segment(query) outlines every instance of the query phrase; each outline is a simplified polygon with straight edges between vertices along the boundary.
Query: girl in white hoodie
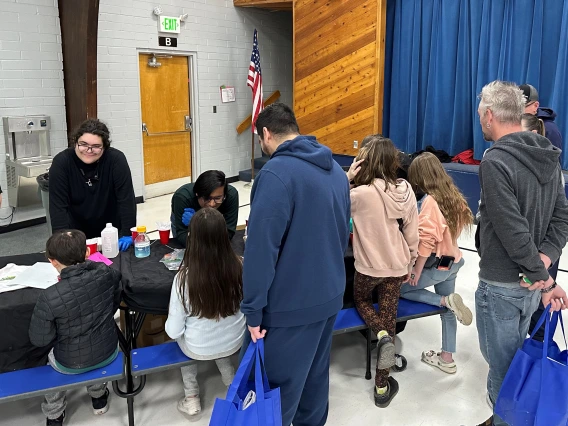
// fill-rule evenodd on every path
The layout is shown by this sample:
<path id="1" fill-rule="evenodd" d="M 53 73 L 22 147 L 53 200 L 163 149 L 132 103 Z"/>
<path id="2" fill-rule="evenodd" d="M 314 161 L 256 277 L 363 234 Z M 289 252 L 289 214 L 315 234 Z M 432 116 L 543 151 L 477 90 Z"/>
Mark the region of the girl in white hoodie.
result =
<path id="1" fill-rule="evenodd" d="M 357 160 L 363 160 L 360 171 L 354 178 L 351 193 L 351 213 L 353 221 L 353 246 L 355 262 L 354 300 L 359 313 L 366 323 L 378 337 L 378 353 L 374 392 L 375 404 L 382 408 L 387 407 L 398 391 L 398 384 L 395 379 L 389 376 L 389 370 L 395 363 L 395 353 L 394 340 L 398 302 L 401 285 L 407 281 L 417 256 L 418 242 L 418 219 L 416 199 L 410 184 L 402 179 L 397 179 L 397 171 L 399 166 L 398 151 L 392 141 L 380 135 L 373 135 L 365 138 Z M 373 307 L 372 294 L 376 288 L 378 293 L 378 311 Z"/>
<path id="2" fill-rule="evenodd" d="M 187 246 L 182 264 L 172 286 L 168 316 L 165 327 L 166 332 L 171 338 L 176 340 L 183 353 L 191 359 L 200 361 L 214 360 L 220 372 L 225 386 L 229 386 L 233 380 L 235 372 L 230 356 L 240 350 L 245 330 L 245 319 L 240 310 L 240 304 L 242 300 L 242 263 L 231 247 L 225 220 L 220 212 L 212 208 L 202 208 L 192 217 L 187 238 Z M 179 401 L 177 407 L 181 412 L 191 415 L 197 415 L 201 410 L 197 377 L 198 364 L 194 363 L 181 368 L 185 397 Z"/>

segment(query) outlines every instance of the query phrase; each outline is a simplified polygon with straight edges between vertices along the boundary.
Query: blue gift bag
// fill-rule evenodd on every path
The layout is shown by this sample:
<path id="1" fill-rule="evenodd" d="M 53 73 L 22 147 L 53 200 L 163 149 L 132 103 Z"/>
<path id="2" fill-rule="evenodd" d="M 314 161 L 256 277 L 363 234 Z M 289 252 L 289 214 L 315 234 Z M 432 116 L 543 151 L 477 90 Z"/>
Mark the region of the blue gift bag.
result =
<path id="1" fill-rule="evenodd" d="M 566 340 L 561 312 L 555 312 L 550 316 L 550 304 L 545 310 L 534 329 L 530 338 L 525 340 L 521 349 L 518 349 L 503 382 L 495 407 L 495 413 L 511 426 L 568 426 L 568 350 L 561 351 L 553 340 L 554 333 L 559 319 L 566 344 Z M 541 326 L 545 321 L 545 334 L 544 343 L 533 340 L 534 334 Z"/>
<path id="2" fill-rule="evenodd" d="M 282 426 L 280 388 L 270 389 L 264 365 L 264 342 L 262 338 L 255 343 L 250 343 L 224 400 L 217 398 L 215 402 L 209 426 Z M 251 389 L 256 393 L 256 402 L 243 410 L 243 402 Z M 255 369 L 254 381 L 249 380 L 253 365 Z"/>

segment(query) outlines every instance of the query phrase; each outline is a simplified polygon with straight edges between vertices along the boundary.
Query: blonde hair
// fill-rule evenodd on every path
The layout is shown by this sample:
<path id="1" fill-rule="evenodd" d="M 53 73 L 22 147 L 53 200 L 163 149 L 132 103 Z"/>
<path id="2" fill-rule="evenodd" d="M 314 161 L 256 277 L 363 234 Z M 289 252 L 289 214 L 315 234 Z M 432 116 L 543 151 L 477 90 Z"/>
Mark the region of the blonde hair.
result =
<path id="1" fill-rule="evenodd" d="M 361 165 L 361 169 L 354 179 L 354 186 L 370 185 L 378 178 L 385 180 L 385 191 L 389 184 L 397 185 L 397 174 L 399 166 L 398 151 L 391 140 L 380 135 L 369 135 L 363 139 L 362 146 L 356 160 L 365 160 Z"/>
<path id="2" fill-rule="evenodd" d="M 470 229 L 473 222 L 473 215 L 463 195 L 446 172 L 438 158 L 431 153 L 423 153 L 414 159 L 409 168 L 408 174 L 411 185 L 417 190 L 419 190 L 433 197 L 438 204 L 440 210 L 446 221 L 452 237 L 455 242 L 464 229 Z"/>

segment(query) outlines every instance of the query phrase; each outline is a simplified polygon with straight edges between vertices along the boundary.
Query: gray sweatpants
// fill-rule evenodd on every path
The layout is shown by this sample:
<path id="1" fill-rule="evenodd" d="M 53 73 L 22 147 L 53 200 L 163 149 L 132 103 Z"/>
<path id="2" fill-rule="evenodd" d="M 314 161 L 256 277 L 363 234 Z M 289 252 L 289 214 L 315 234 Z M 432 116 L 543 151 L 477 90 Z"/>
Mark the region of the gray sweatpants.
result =
<path id="1" fill-rule="evenodd" d="M 62 415 L 66 408 L 67 403 L 66 400 L 66 390 L 45 395 L 45 402 L 42 403 L 41 407 L 44 414 L 48 419 L 57 419 Z M 87 392 L 91 398 L 100 398 L 106 393 L 107 383 L 100 383 L 93 385 L 87 386 Z M 70 374 L 70 373 L 61 371 L 56 365 L 52 348 L 48 356 L 48 364 L 58 372 L 64 374 Z"/>
<path id="2" fill-rule="evenodd" d="M 191 396 L 199 395 L 199 386 L 197 380 L 197 374 L 198 362 L 195 362 L 190 365 L 181 368 L 184 391 L 186 397 Z M 221 374 L 223 383 L 227 386 L 231 384 L 235 374 L 235 369 L 229 357 L 224 358 L 216 359 L 215 362 Z"/>

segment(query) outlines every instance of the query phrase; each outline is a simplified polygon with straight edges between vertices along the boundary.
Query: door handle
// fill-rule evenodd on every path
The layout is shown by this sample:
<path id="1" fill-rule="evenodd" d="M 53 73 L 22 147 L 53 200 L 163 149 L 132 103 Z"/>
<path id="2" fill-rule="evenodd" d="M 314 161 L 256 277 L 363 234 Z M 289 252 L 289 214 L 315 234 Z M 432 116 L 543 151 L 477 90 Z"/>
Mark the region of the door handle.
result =
<path id="1" fill-rule="evenodd" d="M 184 118 L 185 122 L 185 129 L 189 131 L 190 132 L 192 132 L 192 118 L 188 115 L 187 114 Z"/>
<path id="2" fill-rule="evenodd" d="M 146 124 L 147 123 L 142 123 L 142 131 L 145 132 L 147 136 L 158 136 L 171 134 L 184 133 L 190 133 L 191 131 L 191 127 L 187 130 L 172 131 L 164 132 L 150 133 Z"/>

